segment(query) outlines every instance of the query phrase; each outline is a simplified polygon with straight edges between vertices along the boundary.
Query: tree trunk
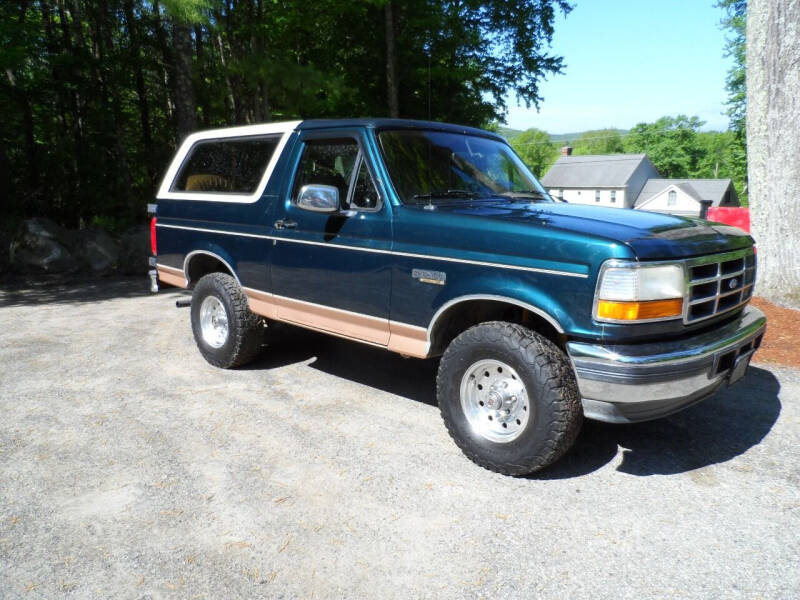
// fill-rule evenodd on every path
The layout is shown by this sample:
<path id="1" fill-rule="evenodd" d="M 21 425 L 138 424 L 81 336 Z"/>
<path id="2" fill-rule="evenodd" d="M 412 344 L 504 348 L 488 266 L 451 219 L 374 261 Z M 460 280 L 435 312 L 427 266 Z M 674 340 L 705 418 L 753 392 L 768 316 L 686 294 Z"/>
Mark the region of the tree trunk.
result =
<path id="1" fill-rule="evenodd" d="M 226 88 L 226 98 L 229 110 L 230 110 L 230 121 L 233 123 L 237 122 L 237 105 L 230 78 L 228 74 L 227 64 L 225 56 L 225 46 L 221 34 L 218 32 L 216 36 L 220 55 L 220 61 L 221 67 L 224 77 Z"/>
<path id="2" fill-rule="evenodd" d="M 201 82 L 205 82 L 205 75 L 208 67 L 207 62 L 205 43 L 203 39 L 204 33 L 203 27 L 199 25 L 194 25 L 195 39 L 195 51 L 197 62 L 197 80 Z M 195 89 L 195 93 L 200 113 L 200 122 L 202 127 L 208 127 L 211 122 L 212 109 L 209 103 L 209 93 L 208 86 L 202 84 Z"/>
<path id="3" fill-rule="evenodd" d="M 747 22 L 747 138 L 749 202 L 753 235 L 758 245 L 758 294 L 774 301 L 800 305 L 800 245 L 797 238 L 800 233 L 800 153 L 800 68 L 800 0 L 752 0 L 748 3 Z"/>
<path id="4" fill-rule="evenodd" d="M 192 65 L 193 47 L 190 28 L 185 24 L 173 20 L 172 25 L 173 51 L 173 102 L 175 107 L 176 121 L 176 131 L 178 142 L 182 141 L 186 136 L 196 130 L 196 115 L 194 91 L 192 80 Z"/>
<path id="5" fill-rule="evenodd" d="M 153 11 L 155 30 L 162 57 L 162 77 L 165 90 L 171 91 L 165 94 L 165 106 L 167 114 L 171 120 L 174 115 L 174 109 L 171 92 L 173 76 L 171 72 L 172 58 L 172 53 L 168 44 L 167 35 L 163 22 L 161 14 L 161 9 L 158 0 L 153 0 Z"/>
<path id="6" fill-rule="evenodd" d="M 399 118 L 399 99 L 397 75 L 395 31 L 395 24 L 393 4 L 390 0 L 385 6 L 384 12 L 385 22 L 386 60 L 386 77 L 388 106 L 390 118 Z"/>
<path id="7" fill-rule="evenodd" d="M 150 120 L 149 108 L 140 53 L 141 49 L 140 33 L 137 19 L 135 18 L 133 0 L 125 0 L 123 7 L 130 40 L 130 54 L 135 70 L 135 85 L 138 103 L 140 124 L 147 172 L 150 185 L 154 185 L 156 177 L 152 161 L 154 156 Z"/>

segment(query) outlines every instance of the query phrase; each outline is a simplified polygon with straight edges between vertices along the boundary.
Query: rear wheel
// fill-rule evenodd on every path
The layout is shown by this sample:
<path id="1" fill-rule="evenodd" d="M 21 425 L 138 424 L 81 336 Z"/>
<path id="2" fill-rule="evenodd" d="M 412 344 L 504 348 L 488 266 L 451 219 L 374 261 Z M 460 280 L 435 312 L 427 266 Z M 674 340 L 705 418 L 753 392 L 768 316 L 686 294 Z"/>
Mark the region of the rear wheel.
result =
<path id="1" fill-rule="evenodd" d="M 223 368 L 229 368 L 243 365 L 252 360 L 259 352 L 263 336 L 263 319 L 250 311 L 246 295 L 233 277 L 225 273 L 211 273 L 201 278 L 194 288 L 191 307 L 191 324 L 197 346 L 204 358 L 212 365 Z"/>
<path id="2" fill-rule="evenodd" d="M 510 475 L 524 475 L 546 467 L 560 458 L 573 444 L 582 423 L 582 408 L 573 371 L 565 353 L 545 337 L 520 325 L 502 322 L 489 322 L 470 328 L 455 339 L 443 355 L 437 377 L 437 396 L 442 416 L 454 441 L 471 460 L 488 469 Z"/>

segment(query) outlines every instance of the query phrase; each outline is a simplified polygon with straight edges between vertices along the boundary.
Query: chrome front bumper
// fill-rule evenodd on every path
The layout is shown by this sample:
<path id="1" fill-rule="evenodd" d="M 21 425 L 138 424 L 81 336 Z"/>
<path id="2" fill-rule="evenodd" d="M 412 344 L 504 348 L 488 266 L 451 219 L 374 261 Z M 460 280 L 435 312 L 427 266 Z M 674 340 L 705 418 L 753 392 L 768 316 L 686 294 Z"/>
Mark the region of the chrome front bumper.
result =
<path id="1" fill-rule="evenodd" d="M 567 348 L 574 366 L 586 418 L 609 422 L 622 423 L 643 421 L 662 417 L 687 407 L 712 395 L 724 384 L 741 376 L 755 350 L 759 347 L 766 327 L 766 319 L 759 309 L 748 306 L 735 320 L 719 328 L 679 340 L 642 344 L 618 345 L 602 345 L 569 341 Z"/>

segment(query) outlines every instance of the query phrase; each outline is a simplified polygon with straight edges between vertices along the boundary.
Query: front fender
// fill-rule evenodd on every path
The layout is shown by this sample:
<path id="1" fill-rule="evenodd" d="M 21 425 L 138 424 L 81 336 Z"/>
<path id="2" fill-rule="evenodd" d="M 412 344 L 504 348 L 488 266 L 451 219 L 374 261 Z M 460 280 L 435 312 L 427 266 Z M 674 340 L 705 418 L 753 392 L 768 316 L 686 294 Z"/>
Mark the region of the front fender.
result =
<path id="1" fill-rule="evenodd" d="M 593 286 L 588 280 L 555 275 L 494 273 L 489 272 L 466 279 L 450 281 L 438 296 L 434 304 L 435 312 L 428 329 L 433 329 L 437 320 L 450 308 L 461 302 L 482 299 L 507 302 L 526 308 L 546 320 L 560 333 L 571 333 L 580 328 L 573 317 L 577 306 L 582 304 L 590 310 L 593 293 Z"/>

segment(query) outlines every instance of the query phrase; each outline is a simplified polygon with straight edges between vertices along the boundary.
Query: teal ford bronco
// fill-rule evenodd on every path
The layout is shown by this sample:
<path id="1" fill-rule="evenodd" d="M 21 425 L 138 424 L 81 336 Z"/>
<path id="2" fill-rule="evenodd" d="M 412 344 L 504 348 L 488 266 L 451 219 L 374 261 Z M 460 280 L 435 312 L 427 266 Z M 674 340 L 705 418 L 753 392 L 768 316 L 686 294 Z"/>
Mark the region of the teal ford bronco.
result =
<path id="1" fill-rule="evenodd" d="M 573 444 L 584 417 L 621 424 L 658 418 L 692 405 L 742 377 L 764 334 L 764 315 L 749 305 L 757 272 L 753 239 L 738 229 L 701 220 L 635 210 L 573 205 L 552 199 L 501 136 L 482 130 L 430 122 L 378 119 L 274 123 L 196 133 L 181 144 L 152 206 L 152 280 L 192 289 L 191 325 L 200 353 L 212 364 L 226 369 L 249 362 L 261 348 L 265 324 L 279 321 L 324 332 L 416 358 L 441 357 L 435 391 L 444 422 L 457 445 L 478 465 L 506 474 L 523 475 L 552 464 Z"/>

